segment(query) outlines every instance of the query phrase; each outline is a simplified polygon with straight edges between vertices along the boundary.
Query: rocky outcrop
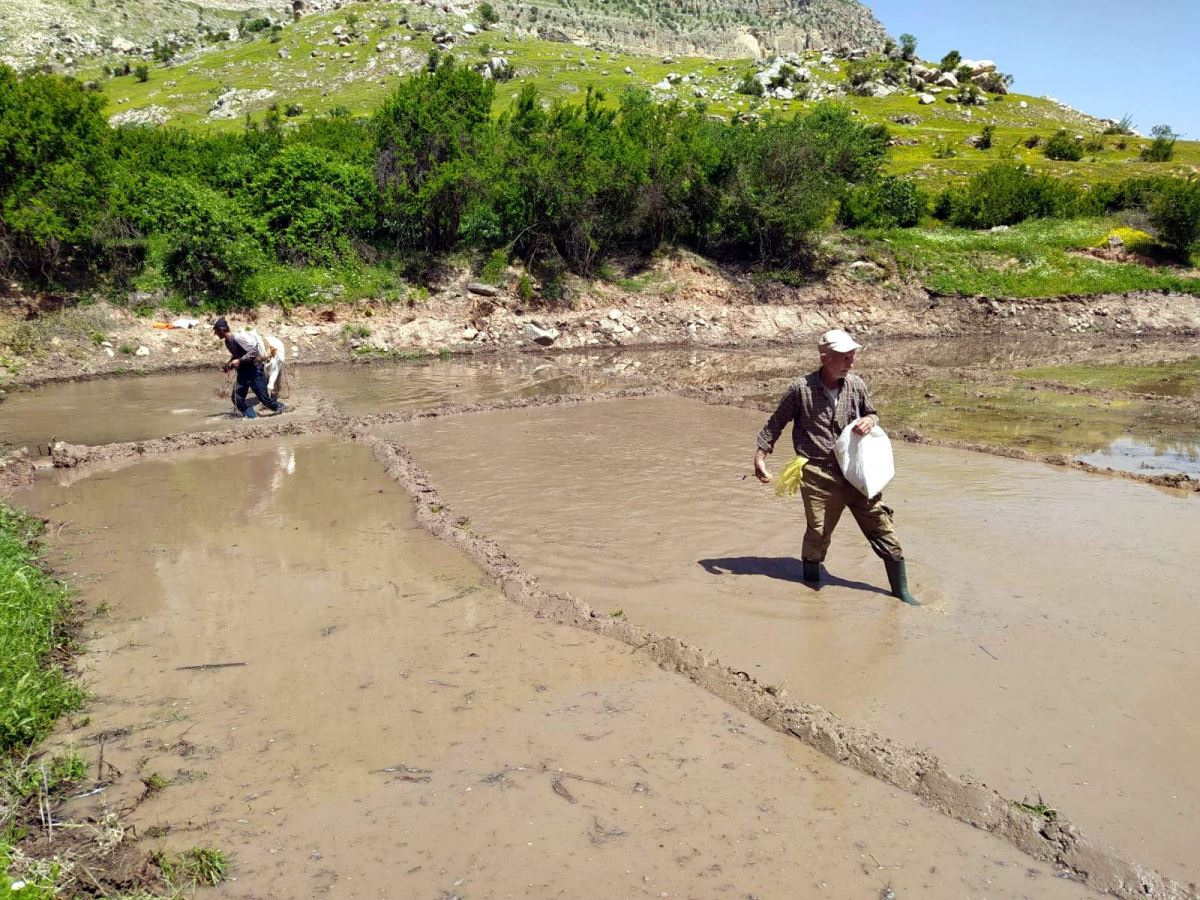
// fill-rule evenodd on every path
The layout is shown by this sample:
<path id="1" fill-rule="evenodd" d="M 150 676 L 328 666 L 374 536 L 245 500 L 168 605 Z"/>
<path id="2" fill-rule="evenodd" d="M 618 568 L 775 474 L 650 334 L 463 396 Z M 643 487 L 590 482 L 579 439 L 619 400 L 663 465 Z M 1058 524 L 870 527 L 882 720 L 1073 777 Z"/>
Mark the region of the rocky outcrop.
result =
<path id="1" fill-rule="evenodd" d="M 764 57 L 824 48 L 852 47 L 875 50 L 882 47 L 888 35 L 868 8 L 855 0 L 699 0 L 691 5 L 633 5 L 614 14 L 610 7 L 586 0 L 567 8 L 547 0 L 524 3 L 508 1 L 494 4 L 505 22 L 536 30 L 543 39 L 579 41 L 617 47 L 633 52 L 729 58 Z"/>

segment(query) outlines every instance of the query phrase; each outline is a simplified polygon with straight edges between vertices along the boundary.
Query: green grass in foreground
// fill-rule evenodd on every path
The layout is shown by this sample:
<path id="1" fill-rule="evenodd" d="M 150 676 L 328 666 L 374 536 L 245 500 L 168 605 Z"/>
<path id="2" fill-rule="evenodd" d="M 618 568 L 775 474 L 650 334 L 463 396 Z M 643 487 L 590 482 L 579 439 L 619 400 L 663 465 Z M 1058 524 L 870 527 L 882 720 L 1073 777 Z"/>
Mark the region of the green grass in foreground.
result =
<path id="1" fill-rule="evenodd" d="M 1082 220 L 1029 220 L 1002 232 L 982 232 L 952 228 L 919 228 L 862 231 L 859 236 L 894 258 L 901 275 L 921 282 L 930 290 L 939 294 L 1037 299 L 1072 295 L 1079 296 L 1138 291 L 1169 291 L 1200 295 L 1200 278 L 1190 277 L 1179 269 L 1107 261 L 1072 251 L 1096 246 L 1119 222 L 1101 219 Z"/>
<path id="2" fill-rule="evenodd" d="M 1031 368 L 1016 370 L 1011 374 L 1030 380 L 1050 381 L 1071 386 L 1148 394 L 1191 397 L 1200 391 L 1200 358 L 1193 357 L 1185 360 L 1144 365 L 1072 365 Z"/>
<path id="3" fill-rule="evenodd" d="M 44 572 L 37 564 L 37 542 L 42 530 L 41 522 L 0 503 L 0 754 L 31 744 L 46 735 L 57 717 L 80 706 L 84 691 L 49 660 L 53 653 L 64 644 L 66 623 L 72 609 L 67 589 Z"/>

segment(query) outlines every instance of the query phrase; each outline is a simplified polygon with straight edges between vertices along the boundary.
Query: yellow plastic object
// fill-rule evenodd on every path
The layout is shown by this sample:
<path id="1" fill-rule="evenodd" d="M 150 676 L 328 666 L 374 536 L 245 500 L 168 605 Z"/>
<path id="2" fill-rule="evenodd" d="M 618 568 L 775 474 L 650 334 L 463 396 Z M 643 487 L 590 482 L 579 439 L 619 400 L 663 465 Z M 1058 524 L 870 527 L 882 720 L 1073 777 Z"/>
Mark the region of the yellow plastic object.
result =
<path id="1" fill-rule="evenodd" d="M 800 486 L 803 469 L 807 461 L 806 457 L 797 456 L 784 467 L 776 482 L 776 494 L 781 497 L 794 497 Z"/>

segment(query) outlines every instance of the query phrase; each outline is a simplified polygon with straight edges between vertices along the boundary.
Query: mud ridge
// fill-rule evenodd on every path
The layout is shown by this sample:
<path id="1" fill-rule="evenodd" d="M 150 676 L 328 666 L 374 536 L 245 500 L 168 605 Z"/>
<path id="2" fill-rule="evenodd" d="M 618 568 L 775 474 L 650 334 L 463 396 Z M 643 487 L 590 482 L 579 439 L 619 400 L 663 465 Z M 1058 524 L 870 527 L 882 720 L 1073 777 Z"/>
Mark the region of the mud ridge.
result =
<path id="1" fill-rule="evenodd" d="M 424 528 L 466 554 L 499 584 L 507 597 L 536 615 L 616 639 L 650 655 L 660 667 L 679 674 L 778 731 L 792 735 L 832 759 L 913 794 L 949 816 L 1003 837 L 1032 857 L 1061 867 L 1073 877 L 1100 893 L 1122 898 L 1156 898 L 1160 900 L 1198 900 L 1196 886 L 1184 886 L 1152 870 L 1126 861 L 1091 840 L 1060 815 L 1049 818 L 1032 813 L 977 780 L 947 772 L 931 752 L 903 746 L 866 728 L 849 723 L 819 706 L 790 698 L 785 691 L 764 685 L 745 672 L 730 668 L 701 648 L 627 621 L 624 617 L 603 616 L 575 596 L 547 591 L 493 541 L 470 531 L 470 522 L 459 516 L 444 502 L 430 476 L 402 445 L 375 435 L 355 432 L 351 436 L 369 446 L 386 471 L 417 503 L 417 519 Z"/>
<path id="2" fill-rule="evenodd" d="M 223 431 L 183 432 L 159 438 L 91 446 L 59 442 L 51 447 L 50 463 L 55 468 L 72 469 L 87 465 L 132 463 L 149 456 L 162 455 L 199 448 L 262 441 L 280 437 L 333 432 L 346 429 L 350 420 L 322 395 L 312 392 L 312 414 L 300 419 L 288 418 L 283 421 L 272 420 L 257 422 L 249 427 Z M 30 485 L 39 467 L 27 454 L 19 451 L 0 460 L 0 489 L 10 490 Z"/>
<path id="3" fill-rule="evenodd" d="M 637 387 L 633 388 L 622 388 L 590 394 L 549 395 L 533 397 L 486 401 L 466 404 L 458 404 L 362 415 L 355 420 L 357 427 L 366 427 L 409 423 L 416 420 L 505 410 L 584 405 L 592 403 L 662 396 L 672 393 L 669 389 L 656 387 Z"/>

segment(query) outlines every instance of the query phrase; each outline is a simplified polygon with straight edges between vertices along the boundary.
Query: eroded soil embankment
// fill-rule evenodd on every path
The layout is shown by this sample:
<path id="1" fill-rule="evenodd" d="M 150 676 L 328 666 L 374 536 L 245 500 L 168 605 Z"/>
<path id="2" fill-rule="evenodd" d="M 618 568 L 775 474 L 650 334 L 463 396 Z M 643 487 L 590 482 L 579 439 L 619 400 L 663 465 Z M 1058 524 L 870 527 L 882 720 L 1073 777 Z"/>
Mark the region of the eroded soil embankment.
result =
<path id="1" fill-rule="evenodd" d="M 1073 867 L 1090 885 L 1125 896 L 1187 897 L 1195 895 L 1154 873 L 1129 865 L 1084 838 L 1062 820 L 1050 823 L 1026 813 L 978 782 L 950 777 L 929 754 L 912 751 L 882 739 L 869 730 L 850 726 L 820 708 L 793 701 L 755 683 L 750 676 L 721 666 L 715 659 L 683 641 L 631 625 L 619 619 L 601 617 L 567 597 L 546 593 L 495 545 L 466 531 L 466 522 L 447 509 L 426 476 L 417 469 L 401 450 L 366 434 L 362 424 L 346 421 L 339 429 L 370 441 L 388 464 L 390 472 L 421 502 L 419 514 L 427 526 L 458 543 L 503 584 L 507 593 L 544 615 L 617 637 L 650 654 L 663 665 L 684 674 L 776 728 L 795 734 L 829 755 L 926 798 L 954 816 L 1000 833 L 1033 855 Z M 184 445 L 149 442 L 142 446 L 120 448 L 115 454 L 99 449 L 94 458 L 131 457 Z M 193 436 L 199 444 L 206 438 Z M 220 440 L 238 440 L 232 435 Z"/>
<path id="2" fill-rule="evenodd" d="M 678 289 L 666 295 L 644 295 L 602 285 L 563 310 L 531 310 L 515 296 L 480 297 L 469 295 L 462 283 L 416 307 L 385 305 L 284 310 L 263 307 L 236 318 L 284 339 L 292 362 L 339 362 L 400 355 L 545 350 L 530 337 L 529 323 L 557 330 L 553 349 L 577 350 L 685 345 L 701 348 L 756 347 L 805 341 L 831 327 L 848 328 L 861 337 L 964 337 L 1018 339 L 1031 333 L 1069 338 L 1085 334 L 1117 337 L 1164 333 L 1176 336 L 1200 334 L 1200 304 L 1195 297 L 1152 293 L 1021 302 L 931 296 L 923 290 L 890 291 L 867 285 L 823 285 L 794 289 L 776 285 L 763 288 L 676 260 L 667 265 Z M 19 370 L 13 384 L 29 385 L 101 375 L 174 371 L 211 366 L 217 346 L 206 321 L 191 330 L 166 330 L 121 308 L 97 304 L 40 318 L 37 332 L 27 339 L 28 357 L 11 348 L 6 354 Z M 95 334 L 108 335 L 108 347 L 95 345 Z M 8 327 L 26 327 L 23 318 Z M 159 324 L 176 318 L 164 313 Z"/>
<path id="3" fill-rule="evenodd" d="M 60 521 L 55 554 L 68 553 L 86 602 L 98 612 L 83 661 L 95 694 L 86 723 L 57 737 L 107 766 L 100 793 L 76 800 L 58 815 L 96 816 L 104 807 L 122 809 L 146 845 L 223 847 L 232 857 L 234 879 L 217 890 L 225 897 L 642 896 L 878 896 L 886 891 L 941 900 L 990 897 L 1080 899 L 1086 890 L 987 834 L 968 828 L 757 723 L 614 641 L 525 617 L 475 564 L 415 523 L 412 505 L 363 445 L 327 437 L 282 438 L 260 443 L 228 442 L 113 470 L 93 467 L 64 483 L 47 478 L 19 498 Z"/>

